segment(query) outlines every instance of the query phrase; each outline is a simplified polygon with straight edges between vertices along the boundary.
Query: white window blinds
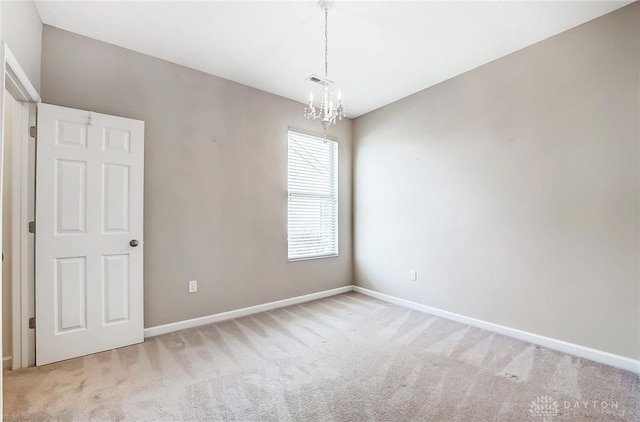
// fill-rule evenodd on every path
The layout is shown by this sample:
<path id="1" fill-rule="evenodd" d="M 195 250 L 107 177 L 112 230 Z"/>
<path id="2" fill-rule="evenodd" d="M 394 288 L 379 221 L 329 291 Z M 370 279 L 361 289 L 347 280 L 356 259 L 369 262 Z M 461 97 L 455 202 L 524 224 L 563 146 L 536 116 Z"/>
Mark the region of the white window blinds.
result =
<path id="1" fill-rule="evenodd" d="M 292 260 L 338 256 L 338 146 L 337 142 L 329 140 L 325 143 L 322 138 L 290 130 L 288 134 L 288 259 Z"/>

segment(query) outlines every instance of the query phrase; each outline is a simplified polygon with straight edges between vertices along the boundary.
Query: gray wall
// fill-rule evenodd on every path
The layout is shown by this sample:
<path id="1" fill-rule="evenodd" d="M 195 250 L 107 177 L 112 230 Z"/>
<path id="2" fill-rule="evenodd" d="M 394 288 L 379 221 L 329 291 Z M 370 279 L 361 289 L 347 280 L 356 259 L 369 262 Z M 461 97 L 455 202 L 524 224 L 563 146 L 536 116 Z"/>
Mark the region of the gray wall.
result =
<path id="1" fill-rule="evenodd" d="M 38 91 L 40 91 L 41 55 L 42 30 L 43 26 L 33 0 L 25 0 L 23 1 L 2 1 L 1 7 L 0 20 L 0 39 L 6 42 L 27 75 L 30 81 Z"/>
<path id="2" fill-rule="evenodd" d="M 302 105 L 293 101 L 167 62 L 57 29 L 45 25 L 43 34 L 42 91 L 43 102 L 143 120 L 146 124 L 145 149 L 145 327 L 155 326 L 352 284 L 351 224 L 351 120 L 343 121 L 329 132 L 339 138 L 340 257 L 287 263 L 287 129 L 289 125 L 318 132 L 321 123 L 307 121 L 302 115 Z M 198 279 L 198 293 L 187 294 L 187 280 Z"/>
<path id="3" fill-rule="evenodd" d="M 358 285 L 441 309 L 633 358 L 640 359 L 639 188 L 640 4 L 636 3 L 358 118 L 354 123 L 354 240 L 355 278 Z M 418 270 L 418 281 L 409 281 L 409 269 Z"/>

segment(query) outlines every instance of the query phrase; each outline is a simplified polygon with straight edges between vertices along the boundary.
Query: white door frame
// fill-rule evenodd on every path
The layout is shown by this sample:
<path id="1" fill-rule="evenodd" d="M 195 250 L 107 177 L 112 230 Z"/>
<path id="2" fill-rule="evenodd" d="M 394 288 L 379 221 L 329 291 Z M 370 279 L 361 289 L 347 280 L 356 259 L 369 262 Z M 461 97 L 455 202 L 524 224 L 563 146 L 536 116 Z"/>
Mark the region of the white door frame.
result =
<path id="1" fill-rule="evenodd" d="M 34 264 L 28 252 L 29 238 L 28 226 L 29 216 L 28 211 L 29 179 L 29 126 L 35 124 L 35 108 L 33 104 L 41 101 L 40 96 L 15 57 L 5 42 L 0 41 L 0 62 L 2 69 L 1 83 L 16 101 L 22 102 L 15 109 L 14 123 L 12 167 L 12 194 L 13 206 L 12 233 L 13 237 L 12 256 L 12 369 L 18 369 L 33 365 L 35 350 L 34 338 L 28 327 L 29 307 L 33 308 L 34 298 Z M 4 118 L 4 99 L 4 89 L 0 106 L 0 115 Z M 0 126 L 0 135 L 4 147 L 4 120 Z"/>
<path id="2" fill-rule="evenodd" d="M 12 304 L 12 370 L 33 366 L 35 362 L 35 342 L 34 331 L 28 328 L 28 318 L 34 315 L 34 235 L 28 232 L 28 222 L 34 220 L 33 197 L 35 188 L 34 155 L 35 149 L 30 149 L 29 126 L 35 125 L 35 105 L 27 102 L 16 102 L 14 109 L 12 147 L 12 166 L 11 170 L 12 184 L 11 192 L 12 198 Z"/>

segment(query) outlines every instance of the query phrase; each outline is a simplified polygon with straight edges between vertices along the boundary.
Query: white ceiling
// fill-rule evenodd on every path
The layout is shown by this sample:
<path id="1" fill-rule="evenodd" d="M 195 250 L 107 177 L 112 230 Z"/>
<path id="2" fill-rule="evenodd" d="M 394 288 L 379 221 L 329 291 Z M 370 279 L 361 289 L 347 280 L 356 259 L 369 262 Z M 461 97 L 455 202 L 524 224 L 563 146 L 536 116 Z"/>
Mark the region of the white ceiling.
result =
<path id="1" fill-rule="evenodd" d="M 616 1 L 442 2 L 415 1 L 411 2 L 382 1 L 374 2 L 338 0 L 329 17 L 329 76 L 343 92 L 344 101 L 349 117 L 358 116 L 619 8 L 629 3 Z M 73 2 L 37 1 L 36 5 L 42 20 L 46 24 L 163 59 L 302 102 L 315 85 L 305 80 L 311 73 L 323 75 L 323 14 L 314 1 L 291 1 L 281 2 L 259 1 L 160 2 L 88 1 Z"/>

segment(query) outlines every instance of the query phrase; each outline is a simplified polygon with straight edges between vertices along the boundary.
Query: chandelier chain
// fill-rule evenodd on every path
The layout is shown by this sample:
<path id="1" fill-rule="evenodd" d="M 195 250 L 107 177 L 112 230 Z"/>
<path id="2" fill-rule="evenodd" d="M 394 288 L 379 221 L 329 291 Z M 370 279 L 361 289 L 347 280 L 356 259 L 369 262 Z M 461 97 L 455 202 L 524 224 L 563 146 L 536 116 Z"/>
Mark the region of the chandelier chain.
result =
<path id="1" fill-rule="evenodd" d="M 326 7 L 324 11 L 325 13 L 325 87 L 327 86 L 328 72 L 328 10 Z"/>

